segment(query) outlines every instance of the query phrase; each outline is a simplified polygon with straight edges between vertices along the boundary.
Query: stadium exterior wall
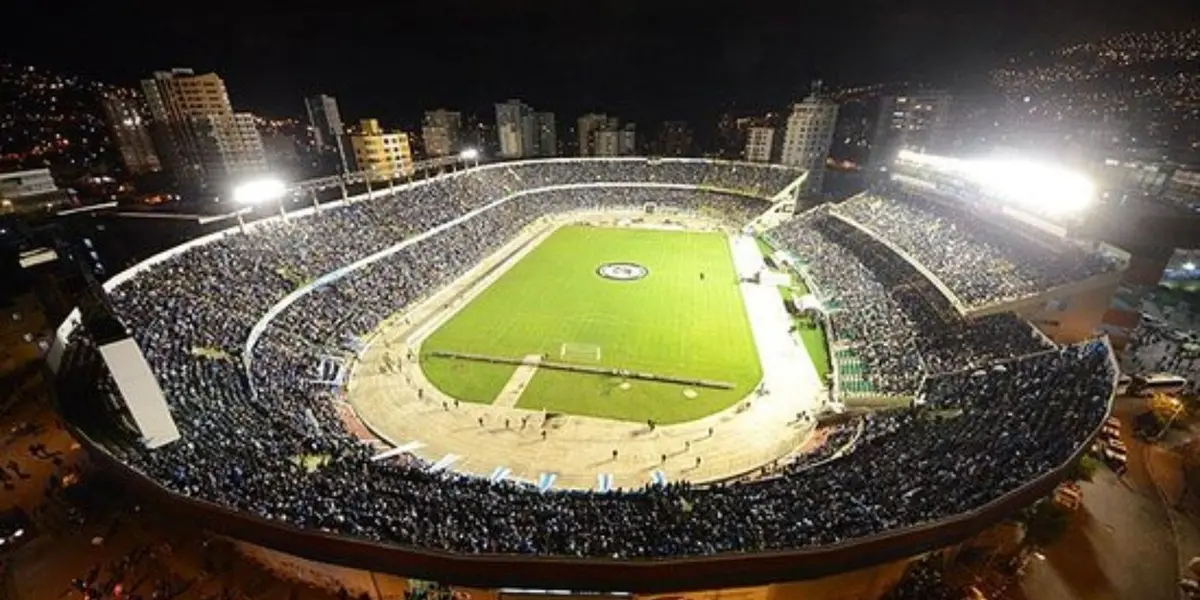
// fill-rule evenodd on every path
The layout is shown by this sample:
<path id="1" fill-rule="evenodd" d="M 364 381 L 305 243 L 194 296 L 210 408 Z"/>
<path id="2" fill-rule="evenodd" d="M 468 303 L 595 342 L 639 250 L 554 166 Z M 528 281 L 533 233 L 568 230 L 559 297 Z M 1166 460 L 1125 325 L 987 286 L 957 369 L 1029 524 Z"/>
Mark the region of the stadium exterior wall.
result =
<path id="1" fill-rule="evenodd" d="M 1038 301 L 1013 308 L 1014 312 L 1037 326 L 1058 343 L 1075 343 L 1103 332 L 1104 318 L 1118 289 L 1123 272 L 1115 272 L 1102 275 L 1074 285 L 1068 290 L 1057 288 L 1038 297 Z"/>

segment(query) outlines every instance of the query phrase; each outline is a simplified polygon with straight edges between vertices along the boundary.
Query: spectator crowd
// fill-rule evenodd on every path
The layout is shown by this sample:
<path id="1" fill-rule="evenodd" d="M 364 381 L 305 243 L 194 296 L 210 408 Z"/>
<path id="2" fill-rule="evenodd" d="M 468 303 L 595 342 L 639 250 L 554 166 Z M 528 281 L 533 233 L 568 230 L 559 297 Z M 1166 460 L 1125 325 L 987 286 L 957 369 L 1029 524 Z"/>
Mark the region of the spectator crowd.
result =
<path id="1" fill-rule="evenodd" d="M 1054 287 L 1076 282 L 1118 268 L 1116 261 L 1090 249 L 1077 246 L 1070 242 L 1042 240 L 1038 242 L 1017 239 L 1015 235 L 981 219 L 920 197 L 896 193 L 880 194 L 866 193 L 834 206 L 833 215 L 849 218 L 906 252 L 943 282 L 968 307 L 977 307 L 1036 295 Z"/>
<path id="2" fill-rule="evenodd" d="M 430 471 L 419 462 L 372 461 L 373 450 L 350 433 L 340 421 L 327 386 L 315 382 L 320 356 L 354 349 L 356 337 L 454 279 L 542 216 L 580 210 L 657 207 L 723 215 L 737 225 L 768 206 L 764 200 L 718 192 L 647 187 L 541 189 L 554 184 L 649 181 L 727 190 L 756 190 L 769 198 L 798 174 L 768 166 L 639 160 L 526 163 L 469 170 L 402 188 L 391 195 L 252 229 L 176 255 L 113 290 L 113 305 L 135 336 L 160 381 L 183 439 L 151 451 L 131 439 L 109 446 L 123 461 L 180 494 L 298 527 L 405 545 L 460 552 L 632 558 L 771 550 L 823 545 L 915 526 L 978 508 L 1059 466 L 1079 450 L 1103 418 L 1112 383 L 1107 346 L 1096 343 L 1057 349 L 1044 343 L 1012 316 L 971 323 L 951 319 L 922 282 L 885 253 L 861 248 L 853 231 L 823 212 L 797 219 L 775 233 L 799 255 L 815 257 L 809 267 L 825 292 L 838 299 L 837 334 L 860 342 L 880 387 L 915 392 L 922 373 L 921 406 L 873 415 L 857 427 L 852 450 L 764 480 L 702 488 L 683 482 L 610 493 L 540 492 L 526 485 Z M 487 206 L 491 206 L 302 296 L 271 321 L 250 358 L 242 346 L 261 314 L 303 283 Z M 69 380 L 94 361 L 94 346 L 79 341 L 70 348 L 59 376 Z M 503 203 L 497 201 L 516 192 L 528 193 Z M 321 457 L 319 466 L 308 465 L 304 457 Z"/>
<path id="3" fill-rule="evenodd" d="M 1044 350 L 1051 345 L 1025 322 L 1008 313 L 967 320 L 960 317 L 930 282 L 899 256 L 887 250 L 858 229 L 830 215 L 830 207 L 819 207 L 785 223 L 771 233 L 775 239 L 806 262 L 804 268 L 829 307 L 833 342 L 851 348 L 867 369 L 862 375 L 879 394 L 912 395 L 925 375 L 972 368 Z"/>

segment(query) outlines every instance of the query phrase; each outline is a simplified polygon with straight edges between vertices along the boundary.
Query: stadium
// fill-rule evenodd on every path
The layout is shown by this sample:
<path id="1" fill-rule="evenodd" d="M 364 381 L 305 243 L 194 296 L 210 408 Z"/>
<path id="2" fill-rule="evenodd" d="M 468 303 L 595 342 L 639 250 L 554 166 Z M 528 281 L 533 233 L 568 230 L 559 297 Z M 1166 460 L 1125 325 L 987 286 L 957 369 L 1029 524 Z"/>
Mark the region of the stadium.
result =
<path id="1" fill-rule="evenodd" d="M 964 541 L 1050 493 L 1087 448 L 1110 411 L 1117 373 L 1110 346 L 1094 333 L 1128 259 L 1114 248 L 1072 240 L 1064 227 L 1085 189 L 1052 177 L 1013 177 L 1027 165 L 970 163 L 908 153 L 888 184 L 838 203 L 794 212 L 803 172 L 779 166 L 690 159 L 546 159 L 474 166 L 205 236 L 153 257 L 106 281 L 105 315 L 83 309 L 60 327 L 50 358 L 58 375 L 60 411 L 95 460 L 177 513 L 227 536 L 313 560 L 475 587 L 666 593 L 809 580 L 904 559 Z M 127 330 L 137 344 L 132 353 L 117 353 Z M 149 406 L 159 387 L 165 405 Z"/>

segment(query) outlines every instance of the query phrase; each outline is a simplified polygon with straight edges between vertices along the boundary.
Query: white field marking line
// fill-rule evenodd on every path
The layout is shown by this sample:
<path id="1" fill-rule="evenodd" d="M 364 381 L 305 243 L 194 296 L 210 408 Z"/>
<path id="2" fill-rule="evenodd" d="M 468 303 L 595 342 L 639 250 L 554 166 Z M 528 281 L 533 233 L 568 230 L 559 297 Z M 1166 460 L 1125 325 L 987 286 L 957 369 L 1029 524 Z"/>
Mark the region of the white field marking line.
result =
<path id="1" fill-rule="evenodd" d="M 521 397 L 537 371 L 541 359 L 540 355 L 531 354 L 525 356 L 523 364 L 517 366 L 511 377 L 493 401 L 492 406 L 508 408 L 514 408 Z"/>
<path id="2" fill-rule="evenodd" d="M 573 342 L 566 342 L 560 345 L 560 359 L 567 360 L 568 356 L 575 357 L 581 356 L 585 350 L 590 355 L 585 358 L 598 362 L 600 361 L 601 353 L 600 345 L 591 343 Z M 568 346 L 575 346 L 569 349 Z"/>
<path id="3" fill-rule="evenodd" d="M 464 309 L 534 250 L 563 225 L 548 225 L 549 228 L 533 232 L 523 248 L 515 251 L 503 247 L 456 280 L 408 311 L 409 314 L 428 308 L 434 310 L 431 318 L 425 320 L 418 328 L 409 330 L 404 337 L 403 344 L 411 348 L 418 347 L 434 332 Z M 445 309 L 436 309 L 438 303 L 447 301 L 442 295 L 457 290 L 459 285 L 466 291 L 457 295 L 458 302 Z M 482 275 L 478 271 L 486 271 L 489 266 L 493 267 L 492 272 Z M 521 238 L 519 237 L 509 243 L 515 245 L 520 243 Z M 502 260 L 496 257 L 504 257 L 507 252 L 508 257 Z"/>

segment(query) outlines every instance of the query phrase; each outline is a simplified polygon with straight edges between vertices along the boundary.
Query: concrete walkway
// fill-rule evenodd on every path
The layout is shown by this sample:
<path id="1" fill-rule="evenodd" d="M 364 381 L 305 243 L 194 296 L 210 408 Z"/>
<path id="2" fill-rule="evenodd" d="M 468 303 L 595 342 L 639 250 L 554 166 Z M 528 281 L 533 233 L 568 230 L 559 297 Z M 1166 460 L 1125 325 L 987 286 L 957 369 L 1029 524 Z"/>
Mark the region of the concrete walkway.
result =
<path id="1" fill-rule="evenodd" d="M 768 395 L 778 395 L 797 398 L 798 410 L 813 412 L 820 408 L 823 398 L 819 393 L 814 397 L 814 390 L 819 391 L 822 386 L 818 373 L 801 340 L 790 332 L 792 320 L 783 303 L 773 277 L 764 277 L 765 284 L 745 282 L 740 285 L 764 374 L 763 384 Z M 731 239 L 732 256 L 739 277 L 748 279 L 766 267 L 760 249 L 753 237 L 738 235 Z"/>
<path id="2" fill-rule="evenodd" d="M 429 383 L 411 357 L 418 356 L 421 341 L 519 260 L 560 224 L 584 221 L 600 225 L 613 225 L 627 217 L 680 221 L 679 214 L 659 215 L 600 213 L 539 222 L 454 283 L 405 314 L 392 317 L 380 327 L 352 370 L 346 398 L 366 425 L 381 438 L 396 446 L 417 440 L 425 444 L 414 453 L 432 464 L 450 453 L 457 456 L 452 470 L 487 477 L 503 472 L 507 478 L 534 483 L 552 473 L 555 488 L 592 489 L 604 478 L 615 488 L 635 488 L 657 481 L 716 481 L 746 473 L 792 452 L 812 435 L 809 423 L 795 423 L 796 412 L 817 410 L 823 397 L 816 373 L 802 347 L 787 332 L 790 322 L 774 286 L 741 284 L 754 336 L 764 368 L 767 395 L 750 397 L 724 411 L 691 422 L 647 428 L 647 424 L 579 416 L 559 417 L 545 424 L 543 412 L 493 404 L 456 403 Z M 752 238 L 730 238 L 737 271 L 750 275 L 762 267 L 762 258 Z M 382 372 L 378 367 L 385 353 L 405 357 L 398 372 Z M 696 220 L 688 225 L 696 229 L 707 223 Z"/>
<path id="3" fill-rule="evenodd" d="M 515 407 L 527 386 L 537 372 L 541 359 L 540 355 L 533 354 L 525 356 L 521 365 L 516 368 L 509 380 L 493 402 L 492 406 L 500 408 L 511 408 Z"/>

